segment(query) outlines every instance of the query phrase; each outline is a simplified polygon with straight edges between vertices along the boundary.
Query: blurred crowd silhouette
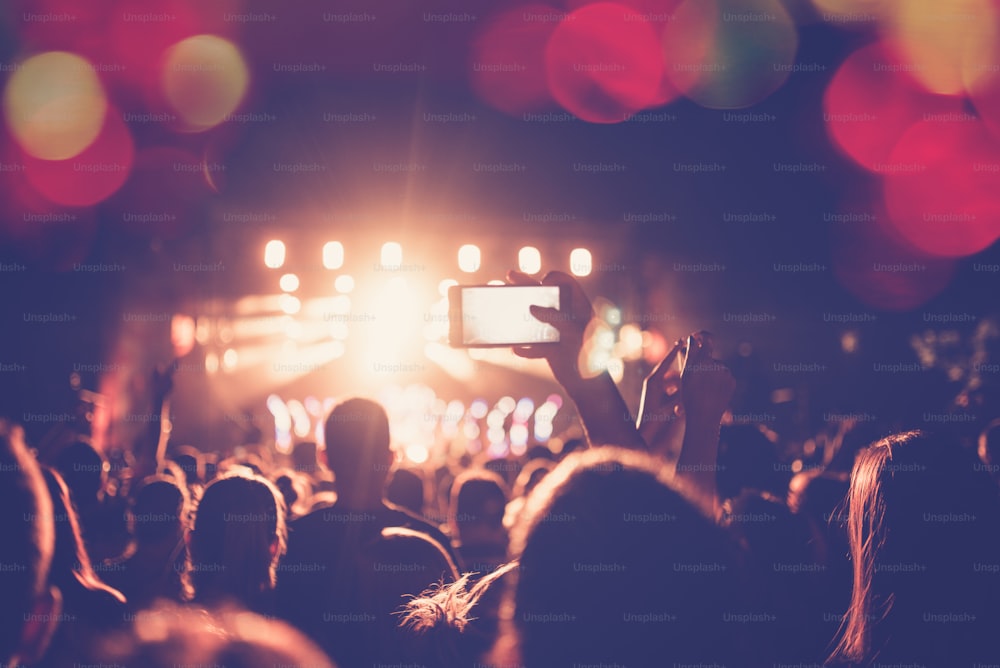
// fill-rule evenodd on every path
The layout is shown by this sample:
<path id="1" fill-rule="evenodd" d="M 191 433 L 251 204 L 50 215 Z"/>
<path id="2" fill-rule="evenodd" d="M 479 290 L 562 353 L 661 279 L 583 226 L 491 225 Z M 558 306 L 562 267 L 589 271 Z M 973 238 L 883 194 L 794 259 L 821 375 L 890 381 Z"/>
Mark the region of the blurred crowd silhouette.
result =
<path id="1" fill-rule="evenodd" d="M 532 315 L 560 330 L 560 343 L 514 349 L 521 356 L 545 359 L 580 415 L 584 438 L 566 441 L 560 453 L 539 445 L 519 457 L 468 456 L 433 469 L 396 463 L 386 410 L 374 400 L 356 397 L 339 402 L 326 417 L 323 444 L 302 442 L 284 459 L 267 445 L 226 453 L 169 442 L 159 423 L 114 465 L 80 433 L 39 461 L 14 422 L 0 422 L 0 666 L 340 666 L 541 667 L 892 666 L 979 667 L 1000 663 L 1000 495 L 995 474 L 996 423 L 973 444 L 947 433 L 906 430 L 907 425 L 841 420 L 816 436 L 825 449 L 824 465 L 794 472 L 775 465 L 779 434 L 755 424 L 722 424 L 736 382 L 705 331 L 679 341 L 647 378 L 635 419 L 608 373 L 582 374 L 576 361 L 594 310 L 577 282 L 566 274 L 551 272 L 541 281 L 573 292 L 572 312 L 534 307 Z M 172 389 L 168 372 L 157 371 L 154 410 L 160 410 Z M 511 283 L 532 280 L 512 271 Z"/>

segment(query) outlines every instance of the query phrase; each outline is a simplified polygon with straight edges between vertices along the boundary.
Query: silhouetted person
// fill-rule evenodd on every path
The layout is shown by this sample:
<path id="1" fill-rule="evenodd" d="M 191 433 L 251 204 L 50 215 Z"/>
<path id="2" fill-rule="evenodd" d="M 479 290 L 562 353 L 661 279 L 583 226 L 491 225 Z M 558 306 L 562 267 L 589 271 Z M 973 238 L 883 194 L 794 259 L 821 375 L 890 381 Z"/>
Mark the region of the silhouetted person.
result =
<path id="1" fill-rule="evenodd" d="M 94 562 L 116 557 L 124 550 L 127 533 L 124 521 L 124 500 L 107 497 L 105 492 L 110 467 L 102 454 L 87 440 L 80 439 L 75 441 L 58 453 L 54 465 L 70 491 L 70 497 L 78 515 L 81 533 L 89 555 Z"/>
<path id="2" fill-rule="evenodd" d="M 234 603 L 251 610 L 268 613 L 272 611 L 272 595 L 277 579 L 278 565 L 285 552 L 287 539 L 286 512 L 280 493 L 269 481 L 258 476 L 229 475 L 215 480 L 207 486 L 197 509 L 194 523 L 188 539 L 190 563 L 190 580 L 194 590 L 194 601 L 206 605 Z"/>
<path id="3" fill-rule="evenodd" d="M 424 517 L 424 481 L 419 472 L 405 468 L 399 468 L 393 471 L 386 486 L 385 497 L 387 501 L 406 510 L 419 517 Z"/>
<path id="4" fill-rule="evenodd" d="M 48 666 L 74 666 L 78 657 L 84 653 L 95 635 L 108 631 L 125 624 L 127 609 L 125 595 L 108 585 L 96 574 L 84 546 L 75 510 L 70 503 L 70 493 L 60 476 L 51 469 L 43 468 L 42 472 L 52 503 L 55 522 L 55 546 L 49 578 L 50 583 L 58 587 L 62 596 L 62 615 L 44 664 Z"/>
<path id="5" fill-rule="evenodd" d="M 601 663 L 629 666 L 668 666 L 688 663 L 738 665 L 746 622 L 755 622 L 752 609 L 740 604 L 740 582 L 734 565 L 732 546 L 720 529 L 662 476 L 662 463 L 636 451 L 602 447 L 570 455 L 534 489 L 521 522 L 512 533 L 512 555 L 521 562 L 514 599 L 513 627 L 520 656 L 497 656 L 495 663 L 521 662 L 529 668 L 552 668 Z"/>
<path id="6" fill-rule="evenodd" d="M 1000 657 L 998 567 L 1000 560 L 1000 500 L 996 484 L 977 466 L 975 455 L 957 446 L 918 431 L 892 435 L 859 452 L 854 466 L 848 498 L 848 533 L 854 570 L 854 589 L 834 659 L 843 664 L 866 666 L 911 663 L 934 667 L 987 664 Z"/>
<path id="7" fill-rule="evenodd" d="M 459 556 L 461 570 L 482 574 L 491 572 L 507 561 L 508 535 L 502 523 L 507 502 L 507 493 L 503 480 L 495 473 L 483 470 L 472 470 L 459 474 L 452 489 L 448 518 L 453 544 Z"/>
<path id="8" fill-rule="evenodd" d="M 361 546 L 377 540 L 386 527 L 406 527 L 425 534 L 446 549 L 447 541 L 441 532 L 422 519 L 384 501 L 383 490 L 393 457 L 386 413 L 380 405 L 367 399 L 350 399 L 336 406 L 327 418 L 325 432 L 327 462 L 335 476 L 338 497 L 334 505 L 315 510 L 290 524 L 288 553 L 283 563 L 276 591 L 279 615 L 306 632 L 343 663 L 334 646 L 338 633 L 324 617 L 332 605 L 338 604 L 338 593 L 346 586 L 344 578 L 357 578 L 359 566 L 356 560 Z M 441 574 L 428 572 L 428 583 L 437 579 Z"/>
<path id="9" fill-rule="evenodd" d="M 61 599 L 58 589 L 51 587 L 48 580 L 55 542 L 55 533 L 52 504 L 37 464 L 25 446 L 20 428 L 0 419 L 0 566 L 0 664 L 13 665 L 35 662 L 46 650 L 52 633 L 57 625 Z"/>
<path id="10" fill-rule="evenodd" d="M 104 570 L 105 580 L 125 594 L 130 610 L 143 609 L 159 598 L 178 601 L 188 598 L 182 576 L 186 564 L 185 537 L 190 509 L 190 502 L 185 488 L 167 477 L 151 477 L 146 479 L 135 493 L 134 504 L 129 513 L 134 539 L 128 550 L 122 557 L 107 564 Z"/>

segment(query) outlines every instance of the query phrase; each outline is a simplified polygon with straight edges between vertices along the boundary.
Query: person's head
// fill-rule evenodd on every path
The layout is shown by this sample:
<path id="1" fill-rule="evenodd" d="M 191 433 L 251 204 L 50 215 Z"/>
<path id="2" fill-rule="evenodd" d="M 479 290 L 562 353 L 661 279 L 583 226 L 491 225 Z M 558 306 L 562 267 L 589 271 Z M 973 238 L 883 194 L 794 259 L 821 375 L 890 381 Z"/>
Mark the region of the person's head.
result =
<path id="1" fill-rule="evenodd" d="M 489 471 L 473 469 L 462 473 L 457 478 L 452 488 L 448 517 L 449 524 L 453 535 L 458 537 L 462 544 L 506 542 L 506 533 L 503 527 L 503 520 L 508 494 L 503 480 L 498 474 Z"/>
<path id="2" fill-rule="evenodd" d="M 225 666 L 229 668 L 274 668 L 278 666 L 300 666 L 312 668 L 334 668 L 332 661 L 308 638 L 288 624 L 239 609 L 224 609 L 211 611 L 161 602 L 154 607 L 138 613 L 131 628 L 99 639 L 97 648 L 87 662 L 96 665 L 141 666 L 145 668 L 175 668 L 179 666 Z"/>
<path id="3" fill-rule="evenodd" d="M 385 496 L 387 501 L 404 508 L 418 515 L 424 515 L 425 495 L 425 487 L 424 480 L 419 471 L 408 468 L 399 468 L 394 470 L 385 489 Z"/>
<path id="4" fill-rule="evenodd" d="M 52 503 L 36 463 L 24 444 L 21 429 L 0 419 L 0 566 L 0 639 L 0 664 L 16 665 L 20 661 L 30 663 L 42 655 L 53 630 L 59 609 L 57 592 L 50 589 L 48 579 L 55 541 Z"/>
<path id="5" fill-rule="evenodd" d="M 184 472 L 186 480 L 189 485 L 197 485 L 204 484 L 205 480 L 205 466 L 204 455 L 195 447 L 189 445 L 179 446 L 172 458 Z"/>
<path id="6" fill-rule="evenodd" d="M 534 488 L 556 465 L 549 460 L 540 458 L 529 461 L 522 469 L 517 476 L 513 489 L 512 498 L 526 497 Z"/>
<path id="7" fill-rule="evenodd" d="M 351 398 L 335 406 L 327 418 L 325 425 L 325 448 L 327 465 L 334 472 L 339 502 L 355 505 L 373 506 L 382 503 L 384 486 L 393 457 L 390 447 L 390 436 L 388 418 L 382 406 L 372 400 L 361 398 Z"/>
<path id="8" fill-rule="evenodd" d="M 312 500 L 312 492 L 309 478 L 306 474 L 287 468 L 276 470 L 272 475 L 271 479 L 283 497 L 289 518 L 294 518 L 305 514 Z"/>
<path id="9" fill-rule="evenodd" d="M 145 479 L 135 494 L 129 518 L 133 534 L 138 545 L 143 546 L 163 545 L 171 546 L 181 539 L 187 524 L 190 502 L 186 488 L 175 481 L 164 476 L 151 476 Z"/>
<path id="10" fill-rule="evenodd" d="M 919 431 L 892 434 L 859 452 L 852 472 L 848 499 L 847 529 L 854 574 L 852 597 L 835 654 L 841 660 L 862 662 L 879 652 L 892 658 L 912 650 L 914 641 L 933 643 L 936 626 L 927 624 L 925 615 L 960 610 L 984 618 L 996 605 L 996 576 L 985 577 L 975 569 L 978 564 L 997 564 L 1000 558 L 997 536 L 1000 529 L 1000 502 L 997 487 L 979 465 L 973 453 Z M 952 650 L 960 653 L 978 650 L 974 636 Z M 972 626 L 952 624 L 947 633 L 967 633 Z M 955 654 L 955 666 L 964 654 Z"/>
<path id="11" fill-rule="evenodd" d="M 81 512 L 85 512 L 103 498 L 103 492 L 107 479 L 109 467 L 103 456 L 88 440 L 78 439 L 57 454 L 54 466 L 69 488 L 73 502 Z"/>
<path id="12" fill-rule="evenodd" d="M 648 665 L 652 656 L 657 666 L 694 661 L 727 663 L 725 652 L 731 651 L 739 624 L 725 623 L 724 614 L 731 613 L 738 588 L 730 544 L 720 529 L 662 475 L 662 464 L 641 453 L 603 446 L 569 456 L 535 488 L 512 535 L 511 555 L 521 562 L 514 600 L 514 622 L 521 661 L 529 668 L 603 662 L 624 665 Z"/>
<path id="13" fill-rule="evenodd" d="M 287 533 L 284 504 L 278 491 L 269 481 L 258 476 L 232 475 L 215 480 L 207 486 L 197 508 L 193 527 L 188 538 L 191 567 L 191 579 L 197 600 L 208 601 L 231 598 L 251 607 L 263 593 L 274 589 L 278 564 L 286 549 Z"/>
<path id="14" fill-rule="evenodd" d="M 50 582 L 64 589 L 78 582 L 89 588 L 96 588 L 104 586 L 94 571 L 82 538 L 77 514 L 70 498 L 70 492 L 60 475 L 51 468 L 43 467 L 41 471 L 52 503 L 55 532 L 55 542 L 50 573 Z"/>

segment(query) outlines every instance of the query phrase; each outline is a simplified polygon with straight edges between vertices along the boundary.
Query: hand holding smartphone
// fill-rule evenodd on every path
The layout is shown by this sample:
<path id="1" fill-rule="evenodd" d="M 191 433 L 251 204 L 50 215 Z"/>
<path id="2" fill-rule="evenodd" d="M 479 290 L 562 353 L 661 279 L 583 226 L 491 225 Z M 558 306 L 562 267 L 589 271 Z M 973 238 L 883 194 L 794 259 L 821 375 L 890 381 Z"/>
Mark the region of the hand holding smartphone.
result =
<path id="1" fill-rule="evenodd" d="M 452 347 L 465 348 L 505 347 L 557 343 L 561 340 L 559 332 L 553 325 L 542 322 L 531 314 L 531 305 L 557 309 L 564 312 L 569 312 L 569 292 L 558 285 L 457 285 L 449 288 L 449 342 Z"/>

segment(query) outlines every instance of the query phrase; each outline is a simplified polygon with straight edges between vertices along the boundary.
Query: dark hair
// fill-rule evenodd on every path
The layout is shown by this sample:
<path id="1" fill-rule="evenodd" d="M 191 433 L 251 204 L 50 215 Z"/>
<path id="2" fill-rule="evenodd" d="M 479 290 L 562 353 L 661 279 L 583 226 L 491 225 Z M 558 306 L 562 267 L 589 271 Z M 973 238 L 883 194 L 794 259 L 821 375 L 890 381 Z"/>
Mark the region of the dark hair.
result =
<path id="1" fill-rule="evenodd" d="M 498 528 L 502 527 L 502 522 L 507 501 L 508 493 L 505 483 L 499 475 L 490 471 L 473 469 L 462 473 L 457 477 L 452 487 L 449 511 L 449 521 L 460 535 L 464 525 L 480 524 Z"/>
<path id="2" fill-rule="evenodd" d="M 390 436 L 388 418 L 382 406 L 371 399 L 353 398 L 336 405 L 325 421 L 325 450 L 328 467 L 333 471 L 338 492 L 367 497 L 381 496 L 388 471 L 390 448 Z"/>
<path id="3" fill-rule="evenodd" d="M 0 663 L 4 663 L 18 651 L 22 629 L 36 599 L 46 586 L 55 543 L 52 504 L 35 460 L 25 448 L 21 428 L 0 418 L 0 563 L 13 567 L 0 570 Z"/>
<path id="4" fill-rule="evenodd" d="M 858 663 L 909 657 L 932 665 L 934 652 L 946 652 L 951 666 L 1000 655 L 991 620 L 996 621 L 997 576 L 977 574 L 975 565 L 1000 563 L 1000 548 L 995 540 L 1000 527 L 1000 500 L 996 486 L 971 453 L 916 430 L 892 435 L 859 452 L 853 469 L 848 497 L 848 536 L 854 569 L 852 597 L 833 659 Z M 934 632 L 938 625 L 927 624 L 925 615 L 961 609 L 972 614 L 975 623 L 946 624 L 953 629 Z"/>
<path id="5" fill-rule="evenodd" d="M 94 505 L 99 499 L 107 478 L 108 465 L 102 454 L 87 440 L 79 439 L 60 451 L 56 458 L 54 467 L 60 474 L 71 493 L 73 501 L 81 511 Z"/>
<path id="6" fill-rule="evenodd" d="M 190 578 L 194 588 L 196 600 L 212 600 L 231 597 L 252 608 L 262 594 L 274 588 L 278 563 L 285 552 L 287 543 L 286 510 L 279 491 L 267 480 L 258 476 L 230 475 L 214 481 L 207 486 L 197 509 L 189 546 L 191 565 Z M 272 555 L 272 544 L 277 547 Z"/>
<path id="7" fill-rule="evenodd" d="M 129 515 L 130 525 L 137 541 L 141 543 L 151 543 L 171 538 L 178 538 L 187 524 L 190 500 L 186 488 L 165 476 L 150 476 L 144 480 L 134 496 L 134 502 Z"/>
<path id="8" fill-rule="evenodd" d="M 42 472 L 52 503 L 55 531 L 55 543 L 49 581 L 63 589 L 79 585 L 92 590 L 105 590 L 122 603 L 126 599 L 117 591 L 107 586 L 95 572 L 82 538 L 77 514 L 71 500 L 69 490 L 58 472 L 48 467 L 42 467 Z"/>
<path id="9" fill-rule="evenodd" d="M 640 452 L 602 446 L 570 455 L 536 486 L 512 535 L 512 556 L 520 561 L 515 597 L 514 621 L 521 657 L 526 666 L 568 666 L 578 663 L 603 662 L 645 666 L 653 656 L 659 665 L 708 660 L 726 664 L 738 632 L 737 624 L 725 623 L 724 614 L 734 611 L 734 593 L 739 591 L 732 547 L 722 531 L 664 477 L 662 463 Z M 647 615 L 656 615 L 655 621 L 668 623 L 648 623 Z"/>
<path id="10" fill-rule="evenodd" d="M 423 515 L 425 503 L 425 486 L 424 479 L 418 470 L 407 468 L 398 468 L 393 471 L 385 488 L 385 494 L 387 501 L 407 509 L 417 515 Z"/>

